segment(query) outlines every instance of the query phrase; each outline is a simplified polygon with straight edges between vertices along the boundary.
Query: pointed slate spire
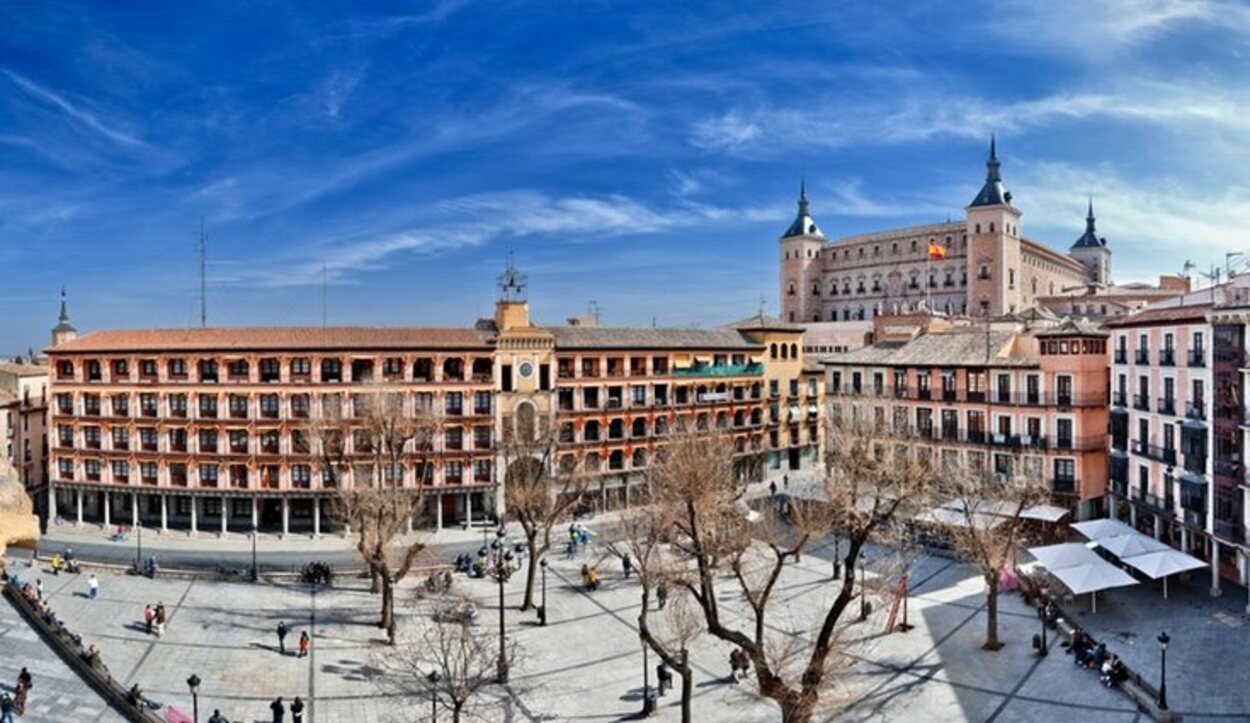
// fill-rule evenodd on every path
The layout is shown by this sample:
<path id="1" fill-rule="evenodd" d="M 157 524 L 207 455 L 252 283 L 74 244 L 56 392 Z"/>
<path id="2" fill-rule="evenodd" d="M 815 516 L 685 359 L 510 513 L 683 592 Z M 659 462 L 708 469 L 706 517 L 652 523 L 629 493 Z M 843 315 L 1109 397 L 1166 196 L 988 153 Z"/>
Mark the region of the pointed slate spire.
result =
<path id="1" fill-rule="evenodd" d="M 69 323 L 69 317 L 67 309 L 67 300 L 65 287 L 62 287 L 61 292 L 59 320 L 62 324 Z"/>
<path id="2" fill-rule="evenodd" d="M 801 179 L 797 216 L 781 238 L 807 235 L 820 237 L 824 237 L 810 215 L 808 199 L 806 193 L 805 177 Z"/>
<path id="3" fill-rule="evenodd" d="M 997 157 L 995 137 L 992 133 L 989 154 L 986 164 L 986 181 L 982 188 L 970 205 L 971 207 L 1001 205 L 1010 205 L 1011 195 L 1003 186 L 1001 174 L 1001 165 Z"/>
<path id="4" fill-rule="evenodd" d="M 1086 219 L 1086 225 L 1084 234 L 1074 242 L 1072 248 L 1084 248 L 1099 247 L 1104 245 L 1097 235 L 1095 225 L 1095 218 L 1092 203 L 1092 195 L 1088 203 L 1088 209 Z"/>

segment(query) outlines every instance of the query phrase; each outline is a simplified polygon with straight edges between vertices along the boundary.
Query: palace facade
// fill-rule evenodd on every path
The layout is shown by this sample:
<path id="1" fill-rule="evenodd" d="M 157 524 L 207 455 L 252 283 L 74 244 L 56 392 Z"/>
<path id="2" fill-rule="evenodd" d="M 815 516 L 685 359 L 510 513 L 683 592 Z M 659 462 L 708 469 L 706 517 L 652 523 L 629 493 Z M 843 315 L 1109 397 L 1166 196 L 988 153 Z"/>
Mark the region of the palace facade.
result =
<path id="1" fill-rule="evenodd" d="M 780 289 L 783 318 L 792 323 L 867 320 L 879 315 L 905 313 L 925 308 L 950 315 L 993 316 L 1025 311 L 1041 302 L 1093 286 L 1103 289 L 1111 284 L 1111 252 L 1104 238 L 1097 236 L 1091 201 L 1084 234 L 1063 254 L 1023 235 L 1020 226 L 1022 213 L 1003 184 L 995 143 L 991 141 L 985 184 L 967 207 L 964 220 L 828 239 L 811 216 L 804 185 L 800 192 L 797 217 L 779 240 Z"/>

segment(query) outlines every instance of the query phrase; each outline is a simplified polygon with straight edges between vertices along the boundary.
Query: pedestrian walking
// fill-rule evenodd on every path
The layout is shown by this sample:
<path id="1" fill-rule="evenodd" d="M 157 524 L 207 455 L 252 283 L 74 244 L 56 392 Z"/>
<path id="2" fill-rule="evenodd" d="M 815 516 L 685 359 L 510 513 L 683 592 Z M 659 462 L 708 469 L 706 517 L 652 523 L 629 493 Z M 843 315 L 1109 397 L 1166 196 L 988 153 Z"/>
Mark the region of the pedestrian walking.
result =
<path id="1" fill-rule="evenodd" d="M 666 584 L 664 582 L 660 582 L 657 586 L 656 591 L 656 595 L 658 606 L 657 610 L 663 610 L 667 600 L 668 592 Z"/>
<path id="2" fill-rule="evenodd" d="M 153 579 L 155 578 L 158 570 L 158 564 L 156 554 L 151 554 L 148 559 L 147 564 L 147 572 L 149 577 Z"/>
<path id="3" fill-rule="evenodd" d="M 597 590 L 599 583 L 599 578 L 597 568 L 590 568 L 587 577 L 587 584 L 588 590 L 593 591 Z"/>
<path id="4" fill-rule="evenodd" d="M 143 613 L 143 617 L 145 624 L 147 635 L 152 635 L 155 616 L 155 612 L 149 603 L 144 608 Z"/>
<path id="5" fill-rule="evenodd" d="M 788 490 L 788 475 L 783 475 L 783 487 Z"/>
<path id="6" fill-rule="evenodd" d="M 14 711 L 18 717 L 24 716 L 26 712 L 26 705 L 28 693 L 28 689 L 24 686 L 19 685 L 16 690 L 13 701 Z"/>
<path id="7" fill-rule="evenodd" d="M 769 490 L 770 488 L 770 496 L 775 497 L 777 493 L 777 486 L 774 479 L 773 481 L 770 481 Z"/>
<path id="8" fill-rule="evenodd" d="M 88 597 L 91 599 L 96 599 L 99 594 L 99 583 L 96 576 L 93 572 L 89 578 L 87 583 L 88 591 Z"/>
<path id="9" fill-rule="evenodd" d="M 7 692 L 0 695 L 0 723 L 15 723 L 14 714 L 15 705 L 13 700 Z"/>
<path id="10" fill-rule="evenodd" d="M 163 637 L 167 620 L 167 616 L 166 609 L 163 602 L 159 601 L 155 611 L 156 632 L 158 637 Z"/>
<path id="11" fill-rule="evenodd" d="M 583 588 L 589 588 L 589 577 L 590 569 L 588 564 L 584 563 L 581 568 L 581 577 Z"/>
<path id="12" fill-rule="evenodd" d="M 219 709 L 214 709 L 213 714 L 209 719 L 207 723 L 229 723 L 228 719 L 222 715 Z"/>
<path id="13" fill-rule="evenodd" d="M 292 716 L 292 723 L 303 723 L 304 704 L 299 696 L 294 698 L 290 708 Z"/>
<path id="14" fill-rule="evenodd" d="M 280 654 L 285 655 L 285 645 L 284 643 L 287 632 L 287 628 L 284 621 L 279 621 L 276 632 L 278 638 Z"/>
<path id="15" fill-rule="evenodd" d="M 298 645 L 299 649 L 298 657 L 302 658 L 307 656 L 310 644 L 310 638 L 307 631 L 301 631 L 301 633 Z"/>
<path id="16" fill-rule="evenodd" d="M 33 677 L 26 667 L 22 667 L 18 675 L 17 680 L 18 687 L 26 687 L 28 690 L 33 684 Z"/>
<path id="17" fill-rule="evenodd" d="M 36 580 L 36 600 L 43 600 L 43 587 L 42 578 Z"/>
<path id="18" fill-rule="evenodd" d="M 627 552 L 622 555 L 622 565 L 624 577 L 627 579 L 631 576 L 633 566 L 631 555 Z"/>
<path id="19" fill-rule="evenodd" d="M 282 697 L 279 696 L 269 705 L 272 712 L 272 719 L 273 723 L 283 723 L 286 710 Z"/>

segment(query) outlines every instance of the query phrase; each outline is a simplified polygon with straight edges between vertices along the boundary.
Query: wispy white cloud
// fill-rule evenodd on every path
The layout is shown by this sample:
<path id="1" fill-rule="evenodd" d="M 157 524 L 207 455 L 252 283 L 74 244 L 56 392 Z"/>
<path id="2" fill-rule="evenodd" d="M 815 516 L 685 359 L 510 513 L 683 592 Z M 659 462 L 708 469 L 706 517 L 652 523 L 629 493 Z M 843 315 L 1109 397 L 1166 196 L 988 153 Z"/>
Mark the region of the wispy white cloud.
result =
<path id="1" fill-rule="evenodd" d="M 990 30 L 1012 44 L 1006 48 L 1058 53 L 1083 59 L 1102 60 L 1119 51 L 1141 47 L 1170 33 L 1178 32 L 1187 25 L 1250 32 L 1250 9 L 1235 0 L 1074 0 L 1049 0 L 1043 3 L 1032 0 L 1003 0 L 995 4 L 995 11 L 985 23 Z"/>
<path id="2" fill-rule="evenodd" d="M 308 249 L 265 263 L 258 263 L 217 275 L 215 283 L 264 287 L 300 286 L 321 283 L 323 268 L 328 280 L 338 283 L 351 283 L 357 273 L 387 268 L 401 262 L 402 255 L 434 254 L 486 244 L 498 240 L 544 237 L 568 244 L 595 242 L 621 236 L 647 236 L 682 229 L 780 220 L 788 211 L 766 208 L 730 209 L 703 204 L 687 203 L 665 208 L 656 208 L 624 195 L 555 197 L 535 191 L 515 191 L 466 196 L 432 205 L 427 223 L 404 229 L 325 240 Z"/>
<path id="3" fill-rule="evenodd" d="M 62 95 L 42 86 L 27 78 L 12 71 L 5 69 L 0 71 L 15 85 L 28 95 L 55 107 L 71 118 L 98 134 L 120 145 L 135 147 L 144 145 L 141 140 L 130 134 L 107 125 L 93 113 L 77 106 Z"/>
<path id="4" fill-rule="evenodd" d="M 876 193 L 870 194 L 864 191 L 862 178 L 852 178 L 837 181 L 828 185 L 831 197 L 820 202 L 824 215 L 863 217 L 892 217 L 897 218 L 921 216 L 938 216 L 951 213 L 951 207 L 931 198 L 919 197 L 915 194 L 895 193 L 884 195 Z"/>
<path id="5" fill-rule="evenodd" d="M 883 145 L 929 141 L 940 138 L 984 139 L 992 132 L 1009 133 L 1042 129 L 1058 123 L 1097 120 L 1170 125 L 1201 125 L 1250 132 L 1250 97 L 1243 93 L 1230 93 L 1227 88 L 1190 83 L 1139 80 L 1111 92 L 1079 92 L 1052 94 L 1032 99 L 1008 101 L 982 97 L 942 95 L 923 88 L 904 89 L 897 94 L 854 101 L 844 97 L 814 98 L 804 105 L 781 108 L 731 109 L 693 124 L 690 140 L 698 148 L 746 154 L 804 148 L 836 149 L 856 145 Z"/>
<path id="6" fill-rule="evenodd" d="M 364 69 L 334 71 L 324 84 L 320 93 L 322 104 L 326 115 L 332 118 L 338 118 L 343 105 L 351 95 L 364 76 Z"/>
<path id="7" fill-rule="evenodd" d="M 1250 252 L 1250 185 L 1232 184 L 1214 188 L 1176 178 L 1133 178 L 1113 165 L 1080 166 L 1059 162 L 1023 164 L 1013 176 L 1012 186 L 1025 213 L 1025 235 L 1037 233 L 1053 239 L 1056 247 L 1065 248 L 1082 232 L 1087 194 L 1092 194 L 1100 233 L 1108 238 L 1113 254 L 1113 269 L 1117 280 L 1137 279 L 1146 280 L 1158 274 L 1176 272 L 1187 258 L 1204 268 L 1213 263 L 1222 263 L 1226 251 Z"/>

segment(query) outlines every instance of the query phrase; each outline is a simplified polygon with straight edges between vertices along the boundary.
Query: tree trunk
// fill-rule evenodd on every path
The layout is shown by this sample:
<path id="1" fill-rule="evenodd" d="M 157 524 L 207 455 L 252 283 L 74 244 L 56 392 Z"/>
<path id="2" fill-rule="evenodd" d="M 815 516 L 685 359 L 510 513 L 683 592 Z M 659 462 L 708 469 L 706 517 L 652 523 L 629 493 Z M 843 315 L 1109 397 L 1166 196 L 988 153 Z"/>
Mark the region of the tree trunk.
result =
<path id="1" fill-rule="evenodd" d="M 982 648 L 988 650 L 998 650 L 1003 646 L 998 637 L 998 625 L 997 608 L 999 587 L 997 581 L 987 584 L 987 605 L 986 609 L 987 619 L 986 641 Z"/>
<path id="2" fill-rule="evenodd" d="M 526 580 L 525 591 L 523 601 L 520 607 L 521 612 L 533 609 L 535 605 L 533 600 L 536 574 L 536 569 L 539 565 L 540 552 L 534 543 L 533 539 L 527 539 L 528 557 L 528 563 L 526 573 Z"/>
<path id="3" fill-rule="evenodd" d="M 678 671 L 682 677 L 681 704 L 681 715 L 682 723 L 691 723 L 692 719 L 691 709 L 693 690 L 693 672 L 688 664 Z"/>
<path id="4" fill-rule="evenodd" d="M 453 717 L 453 723 L 460 723 L 461 717 L 461 712 L 463 704 L 458 702 L 453 705 L 452 713 Z"/>
<path id="5" fill-rule="evenodd" d="M 393 625 L 394 617 L 394 584 L 387 575 L 382 575 L 382 599 L 381 618 L 378 626 L 389 631 Z"/>
<path id="6" fill-rule="evenodd" d="M 370 593 L 375 594 L 381 592 L 381 586 L 378 572 L 376 567 L 370 566 L 370 572 L 371 582 L 370 589 Z"/>

